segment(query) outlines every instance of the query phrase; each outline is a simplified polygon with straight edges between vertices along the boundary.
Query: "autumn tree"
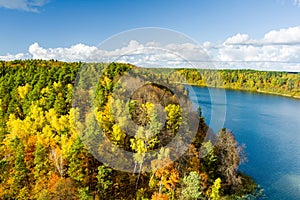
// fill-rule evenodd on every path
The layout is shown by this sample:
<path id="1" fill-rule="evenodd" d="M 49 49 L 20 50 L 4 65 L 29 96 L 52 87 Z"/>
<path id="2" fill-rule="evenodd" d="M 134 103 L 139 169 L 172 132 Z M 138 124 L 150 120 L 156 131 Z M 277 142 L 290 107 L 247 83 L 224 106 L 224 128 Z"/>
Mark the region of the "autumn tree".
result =
<path id="1" fill-rule="evenodd" d="M 220 193 L 221 183 L 221 179 L 219 178 L 217 178 L 214 182 L 213 186 L 211 188 L 211 192 L 209 196 L 211 200 L 220 200 Z"/>
<path id="2" fill-rule="evenodd" d="M 183 186 L 184 184 L 182 191 L 182 199 L 191 200 L 193 200 L 200 199 L 202 195 L 201 186 L 201 182 L 200 177 L 198 173 L 193 171 L 194 172 L 190 172 L 189 175 L 185 176 L 183 179 Z"/>
<path id="3" fill-rule="evenodd" d="M 236 141 L 232 132 L 229 132 L 225 129 L 223 129 L 219 131 L 218 135 L 218 139 L 214 146 L 214 152 L 218 159 L 218 168 L 219 174 L 223 181 L 224 181 L 224 185 L 229 186 L 241 184 L 241 177 L 238 176 L 237 171 L 240 161 L 240 157 L 239 155 L 242 150 L 242 148 L 238 146 L 237 142 Z"/>
<path id="4" fill-rule="evenodd" d="M 151 181 L 153 182 L 157 182 L 157 186 L 159 187 L 158 193 L 162 193 L 166 192 L 170 195 L 168 196 L 174 198 L 175 193 L 174 192 L 175 189 L 179 181 L 179 174 L 177 170 L 174 166 L 174 162 L 172 162 L 169 158 L 165 158 L 161 160 L 156 160 L 152 161 L 151 165 L 152 165 L 154 177 L 158 180 L 157 181 L 153 180 Z"/>

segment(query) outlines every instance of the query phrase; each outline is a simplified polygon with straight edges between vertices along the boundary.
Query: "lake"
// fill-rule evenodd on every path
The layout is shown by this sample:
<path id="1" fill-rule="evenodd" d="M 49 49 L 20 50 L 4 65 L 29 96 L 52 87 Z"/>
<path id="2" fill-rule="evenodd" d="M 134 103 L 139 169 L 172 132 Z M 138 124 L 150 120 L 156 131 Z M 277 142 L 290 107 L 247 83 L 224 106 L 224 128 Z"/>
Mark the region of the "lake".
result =
<path id="1" fill-rule="evenodd" d="M 192 101 L 200 104 L 203 116 L 207 119 L 205 120 L 216 133 L 222 126 L 232 130 L 239 144 L 246 144 L 245 151 L 249 161 L 240 166 L 240 170 L 251 176 L 264 190 L 269 199 L 279 199 L 300 200 L 300 100 L 285 97 L 247 92 L 210 88 L 210 89 L 192 86 L 186 86 L 190 92 L 189 94 Z"/>

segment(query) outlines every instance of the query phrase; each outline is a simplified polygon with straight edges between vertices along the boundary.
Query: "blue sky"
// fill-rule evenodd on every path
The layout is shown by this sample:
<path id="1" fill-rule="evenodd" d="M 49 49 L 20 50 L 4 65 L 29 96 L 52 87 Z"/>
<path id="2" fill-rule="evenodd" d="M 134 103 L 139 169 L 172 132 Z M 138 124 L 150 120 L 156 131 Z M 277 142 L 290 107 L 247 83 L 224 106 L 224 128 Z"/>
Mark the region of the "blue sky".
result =
<path id="1" fill-rule="evenodd" d="M 150 27 L 160 27 L 175 30 L 183 33 L 194 39 L 200 44 L 207 42 L 216 48 L 233 37 L 232 41 L 251 43 L 255 40 L 255 43 L 265 41 L 265 37 L 269 32 L 276 31 L 275 37 L 298 37 L 292 40 L 293 46 L 300 41 L 299 37 L 295 36 L 300 30 L 300 0 L 230 0 L 226 1 L 220 0 L 153 0 L 149 1 L 135 0 L 108 0 L 104 1 L 90 0 L 0 0 L 0 22 L 1 26 L 0 41 L 0 59 L 6 60 L 16 58 L 37 58 L 28 50 L 34 47 L 46 50 L 61 48 L 70 48 L 79 44 L 91 47 L 97 46 L 100 42 L 120 32 L 135 28 Z M 220 50 L 215 54 L 216 60 L 233 61 L 237 58 L 243 59 L 246 57 L 228 55 L 232 50 L 227 48 L 226 55 Z M 296 48 L 285 50 L 285 52 L 293 52 L 292 59 L 283 59 L 278 61 L 298 62 L 297 54 L 299 43 Z M 258 49 L 257 54 L 265 54 L 266 50 Z M 275 51 L 282 52 L 282 47 L 276 47 Z M 290 42 L 287 38 L 283 43 Z M 269 56 L 267 60 L 274 60 Z M 252 48 L 246 48 L 248 52 Z M 265 60 L 260 57 L 260 61 Z"/>

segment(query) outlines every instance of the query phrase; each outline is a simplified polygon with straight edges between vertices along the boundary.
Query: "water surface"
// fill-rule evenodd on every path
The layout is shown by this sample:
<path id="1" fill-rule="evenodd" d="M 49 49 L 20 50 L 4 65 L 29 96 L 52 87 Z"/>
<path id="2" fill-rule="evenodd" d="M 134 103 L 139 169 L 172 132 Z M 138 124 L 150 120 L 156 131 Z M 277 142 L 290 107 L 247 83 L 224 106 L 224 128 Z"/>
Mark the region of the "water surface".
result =
<path id="1" fill-rule="evenodd" d="M 190 91 L 193 90 L 190 94 L 192 101 L 197 102 L 201 105 L 203 115 L 206 119 L 206 122 L 212 127 L 215 132 L 223 126 L 233 131 L 238 143 L 246 145 L 246 154 L 249 161 L 241 166 L 240 170 L 253 177 L 255 181 L 263 187 L 267 196 L 271 199 L 278 199 L 300 200 L 300 100 L 277 96 L 246 92 L 226 90 L 226 98 L 222 100 L 224 90 L 212 88 L 210 89 L 192 86 L 186 86 Z"/>

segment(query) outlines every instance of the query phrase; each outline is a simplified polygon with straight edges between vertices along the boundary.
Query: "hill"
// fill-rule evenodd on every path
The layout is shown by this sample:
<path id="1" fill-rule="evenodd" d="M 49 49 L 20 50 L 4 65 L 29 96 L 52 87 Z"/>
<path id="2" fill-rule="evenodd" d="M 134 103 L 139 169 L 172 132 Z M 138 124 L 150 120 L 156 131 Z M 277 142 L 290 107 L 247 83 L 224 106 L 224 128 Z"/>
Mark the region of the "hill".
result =
<path id="1" fill-rule="evenodd" d="M 176 86 L 165 87 L 169 82 L 168 76 L 165 72 L 158 76 L 144 69 L 129 64 L 117 63 L 108 64 L 100 63 L 69 63 L 55 61 L 29 60 L 23 61 L 0 62 L 0 170 L 0 199 L 204 199 L 237 198 L 255 193 L 258 189 L 250 177 L 238 172 L 242 149 L 237 143 L 232 133 L 223 128 L 216 137 L 210 130 L 201 114 L 201 109 L 195 111 L 188 98 L 184 87 Z M 128 89 L 141 85 L 132 92 Z M 157 84 L 154 80 L 159 80 L 161 84 Z"/>

